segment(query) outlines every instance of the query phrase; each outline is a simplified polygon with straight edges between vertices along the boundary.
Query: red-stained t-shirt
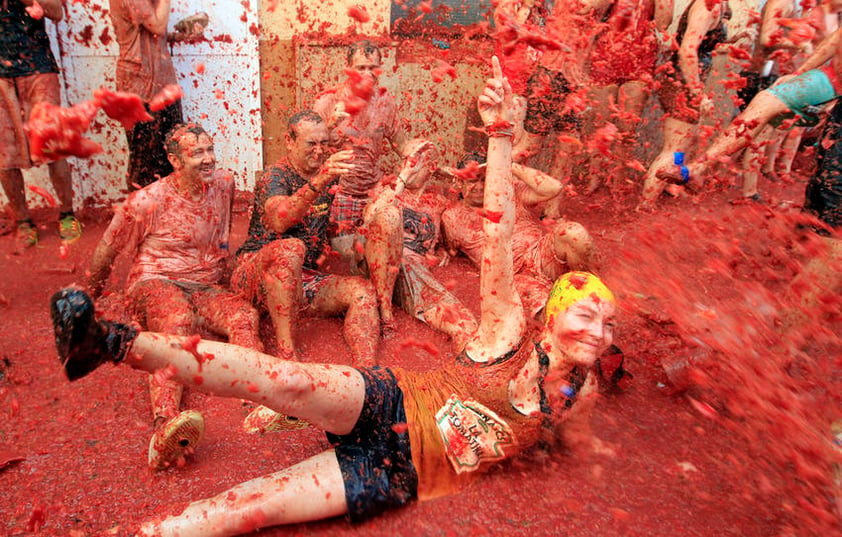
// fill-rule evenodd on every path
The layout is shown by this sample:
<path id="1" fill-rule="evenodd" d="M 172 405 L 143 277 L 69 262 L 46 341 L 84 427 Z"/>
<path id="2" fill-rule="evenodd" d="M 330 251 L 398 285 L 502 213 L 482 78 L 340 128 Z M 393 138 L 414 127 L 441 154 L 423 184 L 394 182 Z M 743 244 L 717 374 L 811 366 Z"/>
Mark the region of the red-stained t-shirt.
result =
<path id="1" fill-rule="evenodd" d="M 218 171 L 199 202 L 188 199 L 177 193 L 170 176 L 133 193 L 117 210 L 102 239 L 111 247 L 128 253 L 134 258 L 127 282 L 127 287 L 144 280 L 162 278 L 191 283 L 216 284 L 222 279 L 228 248 L 231 208 L 234 182 L 229 174 Z"/>
<path id="2" fill-rule="evenodd" d="M 339 147 L 353 149 L 355 170 L 351 173 L 340 176 L 338 192 L 350 196 L 360 198 L 367 198 L 371 189 L 381 181 L 383 173 L 379 163 L 380 158 L 385 154 L 387 141 L 394 141 L 400 131 L 397 103 L 392 95 L 375 90 L 374 94 L 367 106 L 351 117 L 344 120 L 334 129 L 332 136 Z M 318 95 L 312 109 L 329 123 L 336 105 L 350 94 L 346 84 L 341 84 Z"/>
<path id="3" fill-rule="evenodd" d="M 509 383 L 524 367 L 534 348 L 531 338 L 527 338 L 517 350 L 495 362 L 487 364 L 472 364 L 464 354 L 454 363 L 435 370 L 420 372 L 393 369 L 403 394 L 413 462 L 418 475 L 418 499 L 424 501 L 455 493 L 472 483 L 499 460 L 513 458 L 539 441 L 541 437 L 541 427 L 546 416 L 543 412 L 526 415 L 513 406 L 509 399 Z M 472 445 L 479 436 L 483 441 Z"/>
<path id="4" fill-rule="evenodd" d="M 165 32 L 156 36 L 142 25 L 154 15 L 155 3 L 151 0 L 110 0 L 110 12 L 114 28 L 115 38 L 119 46 L 116 76 L 116 86 L 118 90 L 135 93 L 147 101 L 169 84 L 177 83 L 175 71 L 170 54 Z"/>

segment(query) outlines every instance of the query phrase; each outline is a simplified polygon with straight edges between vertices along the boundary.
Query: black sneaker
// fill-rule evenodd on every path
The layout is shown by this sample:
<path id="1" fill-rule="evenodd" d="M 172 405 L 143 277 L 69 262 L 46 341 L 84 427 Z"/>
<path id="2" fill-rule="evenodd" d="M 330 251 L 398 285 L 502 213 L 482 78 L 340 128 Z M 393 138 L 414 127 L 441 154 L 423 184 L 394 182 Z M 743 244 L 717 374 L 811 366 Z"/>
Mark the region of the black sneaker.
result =
<path id="1" fill-rule="evenodd" d="M 107 361 L 118 362 L 124 358 L 131 343 L 137 335 L 137 330 L 131 326 L 105 321 L 97 321 L 94 316 L 95 312 L 94 303 L 85 292 L 77 289 L 62 289 L 51 297 L 51 314 L 59 358 L 69 380 L 73 381 L 85 376 Z"/>

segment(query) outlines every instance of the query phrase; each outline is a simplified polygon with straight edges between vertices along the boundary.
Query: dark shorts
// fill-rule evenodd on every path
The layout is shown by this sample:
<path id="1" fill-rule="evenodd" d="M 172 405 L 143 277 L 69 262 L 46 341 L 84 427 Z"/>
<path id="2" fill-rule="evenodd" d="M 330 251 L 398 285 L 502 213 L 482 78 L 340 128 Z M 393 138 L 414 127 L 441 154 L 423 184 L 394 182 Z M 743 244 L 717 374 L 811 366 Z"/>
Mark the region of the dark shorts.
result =
<path id="1" fill-rule="evenodd" d="M 775 75 L 763 76 L 759 73 L 751 71 L 743 71 L 739 75 L 746 80 L 746 85 L 737 91 L 737 96 L 743 101 L 739 106 L 740 111 L 744 111 L 753 98 L 761 91 L 770 87 L 779 78 Z"/>
<path id="2" fill-rule="evenodd" d="M 524 128 L 528 133 L 543 135 L 553 132 L 560 132 L 573 130 L 578 128 L 580 124 L 579 116 L 572 112 L 563 113 L 566 96 L 572 92 L 570 85 L 562 73 L 539 67 L 529 80 L 527 84 L 527 107 Z"/>
<path id="3" fill-rule="evenodd" d="M 417 498 L 418 477 L 411 458 L 410 443 L 403 401 L 403 394 L 390 370 L 376 367 L 359 369 L 365 380 L 365 403 L 355 428 L 349 434 L 340 436 L 327 433 L 328 441 L 333 444 L 343 477 L 350 521 L 359 522 L 374 517 L 389 509 L 400 507 Z"/>
<path id="4" fill-rule="evenodd" d="M 832 110 L 823 135 L 823 142 L 818 144 L 817 169 L 808 182 L 805 194 L 804 210 L 815 215 L 831 228 L 839 228 L 842 223 L 842 142 L 842 103 L 837 103 Z"/>

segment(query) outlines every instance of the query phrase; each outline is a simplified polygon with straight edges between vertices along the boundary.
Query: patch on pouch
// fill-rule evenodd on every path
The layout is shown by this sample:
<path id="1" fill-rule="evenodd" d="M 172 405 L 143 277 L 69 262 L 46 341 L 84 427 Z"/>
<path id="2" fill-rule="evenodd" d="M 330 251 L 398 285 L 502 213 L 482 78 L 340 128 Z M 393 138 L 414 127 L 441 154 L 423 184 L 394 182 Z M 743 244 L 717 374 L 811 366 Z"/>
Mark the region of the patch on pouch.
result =
<path id="1" fill-rule="evenodd" d="M 476 471 L 483 462 L 492 462 L 506 458 L 505 448 L 515 444 L 515 437 L 509 425 L 492 411 L 480 403 L 472 399 L 461 401 L 454 393 L 436 414 L 436 423 L 442 439 L 448 459 L 457 473 Z"/>

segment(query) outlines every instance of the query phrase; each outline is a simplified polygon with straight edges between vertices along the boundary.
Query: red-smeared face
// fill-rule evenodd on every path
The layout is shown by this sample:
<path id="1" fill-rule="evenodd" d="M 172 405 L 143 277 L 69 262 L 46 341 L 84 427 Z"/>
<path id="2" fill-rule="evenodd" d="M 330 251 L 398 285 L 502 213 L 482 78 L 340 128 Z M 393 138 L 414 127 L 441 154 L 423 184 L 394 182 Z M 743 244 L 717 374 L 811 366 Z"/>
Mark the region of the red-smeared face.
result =
<path id="1" fill-rule="evenodd" d="M 578 301 L 565 310 L 558 313 L 548 325 L 552 341 L 558 350 L 578 365 L 589 368 L 611 345 L 614 339 L 615 317 L 615 306 L 611 302 L 592 296 Z"/>
<path id="2" fill-rule="evenodd" d="M 171 160 L 175 170 L 188 178 L 207 184 L 212 182 L 216 164 L 213 141 L 209 135 L 203 133 L 198 136 L 189 132 L 183 136 L 179 143 L 180 156 Z"/>
<path id="3" fill-rule="evenodd" d="M 379 73 L 381 72 L 381 61 L 379 53 L 373 53 L 366 55 L 362 50 L 357 50 L 351 59 L 349 67 L 357 72 L 364 77 L 372 80 L 374 86 L 377 86 Z"/>
<path id="4" fill-rule="evenodd" d="M 316 174 L 329 155 L 329 134 L 326 124 L 322 122 L 315 122 L 308 120 L 303 120 L 294 126 L 296 135 L 294 139 L 287 133 L 286 140 L 289 160 L 296 169 L 305 176 Z"/>

